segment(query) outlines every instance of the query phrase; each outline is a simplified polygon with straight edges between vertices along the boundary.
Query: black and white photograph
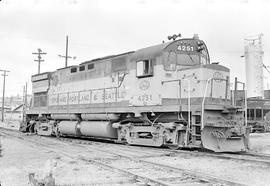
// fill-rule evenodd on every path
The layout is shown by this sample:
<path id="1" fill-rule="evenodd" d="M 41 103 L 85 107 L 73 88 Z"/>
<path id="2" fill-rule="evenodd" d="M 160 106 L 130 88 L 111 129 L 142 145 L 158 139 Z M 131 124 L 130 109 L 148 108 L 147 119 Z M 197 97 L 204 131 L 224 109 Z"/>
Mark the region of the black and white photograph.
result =
<path id="1" fill-rule="evenodd" d="M 0 0 L 0 186 L 270 186 L 270 18 L 270 1 L 266 0 L 26 0 Z"/>

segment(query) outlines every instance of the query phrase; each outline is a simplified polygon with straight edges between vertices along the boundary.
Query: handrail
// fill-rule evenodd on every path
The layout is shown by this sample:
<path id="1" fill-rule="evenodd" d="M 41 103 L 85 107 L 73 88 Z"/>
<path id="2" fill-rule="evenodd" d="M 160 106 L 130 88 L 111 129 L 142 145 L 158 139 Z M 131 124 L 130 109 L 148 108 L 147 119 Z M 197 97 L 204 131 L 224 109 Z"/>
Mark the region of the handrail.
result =
<path id="1" fill-rule="evenodd" d="M 244 97 L 245 103 L 244 102 L 245 106 L 244 105 L 245 109 L 245 115 L 244 119 L 245 121 L 245 125 L 246 127 L 248 123 L 247 122 L 248 118 L 247 120 L 247 88 L 246 83 L 238 81 L 237 82 L 237 78 L 235 78 L 235 94 L 236 94 L 237 90 L 237 84 L 242 84 L 244 93 Z M 234 106 L 237 106 L 237 101 L 236 97 L 237 99 L 236 95 L 235 95 L 234 96 Z M 243 106 L 243 102 L 242 105 L 240 106 Z"/>
<path id="2" fill-rule="evenodd" d="M 179 92 L 179 102 L 178 100 L 179 108 L 179 113 L 181 110 L 181 93 L 182 89 L 181 88 L 181 79 L 175 79 L 173 80 L 161 81 L 162 86 L 164 83 L 177 82 L 178 82 L 179 88 L 180 89 Z"/>
<path id="3" fill-rule="evenodd" d="M 191 118 L 190 120 L 191 104 L 190 87 L 190 80 L 188 79 L 175 79 L 177 80 L 173 80 L 163 81 L 161 82 L 162 84 L 172 82 L 179 82 L 180 91 L 179 96 L 179 100 L 181 100 L 181 83 L 183 80 L 188 82 L 188 127 L 186 131 L 186 135 L 185 144 L 188 145 L 188 133 L 190 129 L 190 124 Z M 181 103 L 182 102 L 178 103 L 181 104 Z M 180 104 L 179 107 L 180 109 Z M 180 110 L 179 111 L 180 113 Z"/>
<path id="4" fill-rule="evenodd" d="M 210 81 L 214 78 L 209 78 L 208 80 L 207 78 L 205 89 L 203 98 L 202 102 L 202 106 L 201 110 L 202 108 L 201 115 L 201 130 L 203 130 L 204 126 L 204 122 L 203 124 L 204 118 L 204 107 L 205 99 L 207 92 L 209 81 Z"/>
<path id="5" fill-rule="evenodd" d="M 204 119 L 204 108 L 205 100 L 208 88 L 208 85 L 210 81 L 212 82 L 213 80 L 226 81 L 227 83 L 228 79 L 216 78 L 211 77 L 213 78 L 209 78 L 206 80 L 206 84 L 203 98 L 202 102 L 201 113 L 201 130 L 203 130 L 204 126 L 204 121 L 203 123 Z M 226 91 L 227 93 L 227 88 L 228 88 L 226 85 Z M 226 96 L 225 94 L 225 99 L 227 99 Z M 211 86 L 213 86 L 212 84 Z"/>
<path id="6" fill-rule="evenodd" d="M 190 80 L 188 79 L 182 79 L 188 82 L 188 127 L 186 131 L 186 137 L 185 142 L 187 146 L 188 144 L 188 140 L 189 138 L 188 133 L 190 129 L 190 121 L 191 121 L 190 117 L 191 107 L 191 103 L 190 98 L 191 100 L 190 91 L 191 91 L 190 88 L 191 88 L 190 85 Z"/>

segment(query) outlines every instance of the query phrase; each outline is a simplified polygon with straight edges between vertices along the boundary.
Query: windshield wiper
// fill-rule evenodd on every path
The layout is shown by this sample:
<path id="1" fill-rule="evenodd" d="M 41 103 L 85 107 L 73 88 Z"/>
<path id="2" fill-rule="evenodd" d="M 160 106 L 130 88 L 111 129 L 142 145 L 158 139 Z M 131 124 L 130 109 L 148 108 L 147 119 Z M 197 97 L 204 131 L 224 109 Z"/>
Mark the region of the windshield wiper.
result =
<path id="1" fill-rule="evenodd" d="M 193 58 L 189 55 L 191 54 L 186 53 L 193 63 L 197 63 L 195 62 L 194 62 Z"/>

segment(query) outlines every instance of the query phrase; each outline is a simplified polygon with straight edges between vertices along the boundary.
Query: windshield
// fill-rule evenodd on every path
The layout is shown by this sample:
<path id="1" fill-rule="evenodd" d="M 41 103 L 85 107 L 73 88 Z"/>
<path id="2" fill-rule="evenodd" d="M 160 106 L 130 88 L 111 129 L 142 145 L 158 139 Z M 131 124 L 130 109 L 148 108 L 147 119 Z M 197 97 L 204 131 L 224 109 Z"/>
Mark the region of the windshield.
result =
<path id="1" fill-rule="evenodd" d="M 204 64 L 208 64 L 209 63 L 208 60 L 207 56 L 202 54 L 201 55 L 201 59 L 200 63 L 204 65 Z"/>
<path id="2" fill-rule="evenodd" d="M 186 39 L 184 40 L 179 40 L 172 43 L 168 46 L 166 48 L 163 53 L 163 59 L 165 70 L 175 70 L 177 65 L 178 66 L 192 66 L 202 64 L 209 64 L 209 57 L 207 49 L 205 45 L 202 41 L 198 40 L 190 39 Z"/>
<path id="3" fill-rule="evenodd" d="M 207 59 L 205 55 L 191 54 L 184 54 L 186 53 L 179 54 L 174 53 L 176 52 L 171 52 L 169 53 L 165 53 L 164 56 L 164 62 L 165 70 L 175 70 L 174 68 L 177 66 L 192 66 L 200 64 L 207 64 Z"/>

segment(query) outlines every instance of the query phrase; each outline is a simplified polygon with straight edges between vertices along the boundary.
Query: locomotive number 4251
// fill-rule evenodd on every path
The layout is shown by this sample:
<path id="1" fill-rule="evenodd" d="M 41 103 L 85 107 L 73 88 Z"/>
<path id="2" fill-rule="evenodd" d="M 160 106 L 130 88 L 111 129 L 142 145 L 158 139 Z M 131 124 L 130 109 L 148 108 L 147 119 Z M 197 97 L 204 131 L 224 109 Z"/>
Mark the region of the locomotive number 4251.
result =
<path id="1" fill-rule="evenodd" d="M 183 45 L 179 45 L 177 49 L 180 51 L 194 52 L 192 51 L 194 51 L 194 47 L 192 46 Z"/>
<path id="2" fill-rule="evenodd" d="M 150 94 L 145 94 L 138 96 L 138 101 L 146 103 L 150 101 L 152 101 L 152 95 Z"/>

